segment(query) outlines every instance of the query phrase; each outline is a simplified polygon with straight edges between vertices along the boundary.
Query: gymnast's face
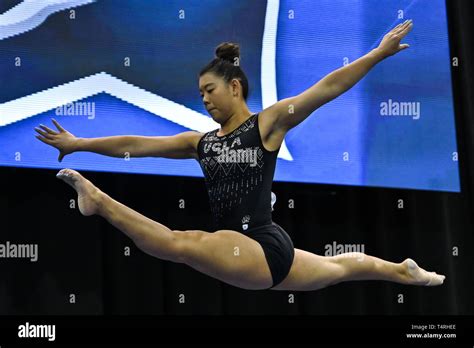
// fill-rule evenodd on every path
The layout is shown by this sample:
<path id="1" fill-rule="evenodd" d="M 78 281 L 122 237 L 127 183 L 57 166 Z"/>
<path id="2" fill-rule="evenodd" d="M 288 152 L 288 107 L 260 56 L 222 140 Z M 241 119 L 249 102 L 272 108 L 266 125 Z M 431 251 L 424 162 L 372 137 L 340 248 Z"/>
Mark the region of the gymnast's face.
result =
<path id="1" fill-rule="evenodd" d="M 206 73 L 199 78 L 199 91 L 205 107 L 213 119 L 220 124 L 224 123 L 235 108 L 234 105 L 237 99 L 234 95 L 236 85 L 238 86 L 239 82 L 235 79 L 230 82 L 232 83 L 227 83 L 221 78 L 212 73 Z"/>

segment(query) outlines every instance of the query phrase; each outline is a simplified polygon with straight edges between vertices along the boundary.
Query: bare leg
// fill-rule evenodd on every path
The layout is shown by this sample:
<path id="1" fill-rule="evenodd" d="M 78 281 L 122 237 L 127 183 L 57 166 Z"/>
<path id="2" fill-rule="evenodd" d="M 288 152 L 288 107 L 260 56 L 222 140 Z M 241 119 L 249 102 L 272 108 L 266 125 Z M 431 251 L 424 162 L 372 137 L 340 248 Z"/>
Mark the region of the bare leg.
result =
<path id="1" fill-rule="evenodd" d="M 146 217 L 116 201 L 101 191 L 76 171 L 68 169 L 64 169 L 59 172 L 57 176 L 73 187 L 78 192 L 78 203 L 80 212 L 86 216 L 96 214 L 101 216 L 132 239 L 141 250 L 157 258 L 185 264 L 205 274 L 229 284 L 246 289 L 266 289 L 272 285 L 272 277 L 262 247 L 254 240 L 238 232 L 230 230 L 221 230 L 211 233 L 199 230 L 183 231 L 171 230 L 167 227 Z"/>
<path id="2" fill-rule="evenodd" d="M 372 256 L 361 253 L 350 253 L 329 257 L 322 256 L 299 249 L 295 249 L 295 256 L 293 264 L 287 277 L 278 285 L 273 289 L 278 290 L 292 290 L 307 291 L 319 289 L 345 281 L 366 280 L 379 280 L 395 282 L 410 285 L 424 285 L 428 286 L 439 285 L 443 283 L 445 277 L 432 272 L 428 272 L 419 267 L 410 258 L 400 263 L 394 263 Z"/>
<path id="3" fill-rule="evenodd" d="M 58 178 L 63 180 L 75 189 L 78 194 L 78 204 L 80 212 L 87 217 L 94 214 L 102 216 L 115 227 L 123 232 L 134 241 L 136 245 L 142 249 L 154 250 L 159 255 L 153 255 L 162 259 L 178 262 L 175 250 L 176 233 L 165 226 L 142 215 L 119 202 L 116 201 L 100 190 L 76 171 L 69 169 L 63 169 L 57 175 Z"/>
<path id="4" fill-rule="evenodd" d="M 200 271 L 230 284 L 249 289 L 257 289 L 266 288 L 271 283 L 269 270 L 262 250 L 259 244 L 238 232 L 230 231 L 219 231 L 215 233 L 209 233 L 202 231 L 174 231 L 165 226 L 146 217 L 116 201 L 101 191 L 77 172 L 69 169 L 63 169 L 56 175 L 77 190 L 79 209 L 83 215 L 99 215 L 130 237 L 140 249 L 158 258 L 175 262 L 183 262 Z M 295 248 L 295 258 L 289 274 L 286 279 L 274 289 L 279 290 L 313 290 L 345 281 L 356 280 L 384 280 L 413 285 L 441 285 L 445 276 L 426 272 L 409 259 L 399 264 L 394 263 L 361 253 L 342 254 L 334 257 L 324 257 Z M 236 259 L 233 252 L 238 245 L 241 253 Z"/>
<path id="5" fill-rule="evenodd" d="M 390 281 L 404 284 L 415 285 L 424 285 L 428 286 L 437 285 L 441 285 L 446 277 L 433 272 L 428 272 L 421 268 L 411 259 L 407 259 L 400 263 L 394 263 L 376 257 L 361 253 L 349 253 L 347 254 L 341 254 L 334 257 L 335 261 L 339 263 L 345 270 L 345 276 L 340 279 L 340 281 L 369 280 L 379 280 Z"/>

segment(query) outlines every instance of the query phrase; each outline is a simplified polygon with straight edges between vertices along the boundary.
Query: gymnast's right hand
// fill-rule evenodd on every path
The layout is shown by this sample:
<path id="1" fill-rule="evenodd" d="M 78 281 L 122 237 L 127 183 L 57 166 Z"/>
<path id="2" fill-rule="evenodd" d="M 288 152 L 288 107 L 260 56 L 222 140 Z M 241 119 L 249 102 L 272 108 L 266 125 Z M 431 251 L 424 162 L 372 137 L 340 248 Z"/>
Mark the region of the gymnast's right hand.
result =
<path id="1" fill-rule="evenodd" d="M 58 161 L 61 162 L 63 157 L 75 151 L 77 140 L 75 136 L 63 128 L 56 120 L 52 119 L 52 121 L 58 130 L 57 132 L 41 124 L 38 126 L 42 129 L 35 127 L 35 130 L 41 135 L 36 135 L 36 138 L 45 143 L 54 147 L 59 150 L 59 154 Z"/>

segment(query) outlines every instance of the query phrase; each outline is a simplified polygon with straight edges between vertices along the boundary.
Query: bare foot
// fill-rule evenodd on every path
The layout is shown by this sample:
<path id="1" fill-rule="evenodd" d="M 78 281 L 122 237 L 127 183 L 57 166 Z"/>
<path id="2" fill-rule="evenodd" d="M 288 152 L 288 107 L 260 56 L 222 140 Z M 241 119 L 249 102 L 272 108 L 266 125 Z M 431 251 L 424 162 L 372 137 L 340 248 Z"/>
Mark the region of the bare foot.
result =
<path id="1" fill-rule="evenodd" d="M 417 265 L 415 261 L 409 258 L 402 262 L 402 265 L 406 271 L 405 274 L 408 280 L 408 283 L 414 285 L 435 286 L 443 284 L 445 277 L 444 275 L 440 275 L 434 272 L 428 272 Z"/>
<path id="2" fill-rule="evenodd" d="M 74 170 L 68 169 L 63 169 L 57 173 L 56 177 L 64 181 L 71 186 L 77 191 L 78 195 L 78 204 L 80 212 L 85 216 L 93 215 L 97 213 L 100 206 L 100 198 L 103 193 L 88 180 L 84 178 L 81 174 Z"/>

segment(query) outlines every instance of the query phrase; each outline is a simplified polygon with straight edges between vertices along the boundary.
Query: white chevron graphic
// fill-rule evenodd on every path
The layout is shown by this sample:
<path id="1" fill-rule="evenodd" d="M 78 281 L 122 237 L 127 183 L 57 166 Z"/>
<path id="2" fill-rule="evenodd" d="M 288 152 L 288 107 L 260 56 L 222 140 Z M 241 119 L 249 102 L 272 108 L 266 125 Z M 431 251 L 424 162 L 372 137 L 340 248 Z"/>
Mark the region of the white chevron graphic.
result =
<path id="1" fill-rule="evenodd" d="M 211 118 L 182 105 L 121 80 L 105 72 L 96 74 L 55 87 L 7 102 L 0 104 L 0 127 L 40 114 L 64 105 L 102 93 L 106 93 L 156 115 L 187 128 L 201 132 L 208 132 L 221 126 Z M 291 156 L 284 142 L 278 154 L 280 158 L 288 160 Z"/>
<path id="2" fill-rule="evenodd" d="M 262 45 L 261 68 L 262 110 L 278 102 L 276 71 L 276 47 L 280 1 L 278 0 L 268 0 L 266 9 L 265 22 Z M 277 156 L 290 161 L 294 160 L 286 145 L 284 140 Z"/>
<path id="3" fill-rule="evenodd" d="M 56 12 L 88 4 L 97 1 L 95 0 L 24 0 L 24 1 L 0 15 L 0 40 L 27 32 L 37 27 L 43 23 L 47 17 Z"/>
<path id="4" fill-rule="evenodd" d="M 262 110 L 274 104 L 278 101 L 277 94 L 276 69 L 276 44 L 278 24 L 279 4 L 279 0 L 268 0 L 267 4 L 262 44 L 261 69 L 262 106 Z"/>
<path id="5" fill-rule="evenodd" d="M 211 118 L 177 103 L 121 80 L 105 72 L 96 74 L 14 100 L 0 104 L 0 127 L 25 119 L 56 108 L 101 93 L 106 93 L 187 128 L 201 132 L 207 132 L 221 126 Z M 37 27 L 51 14 L 62 10 L 95 2 L 97 0 L 26 0 L 11 9 L 0 15 L 0 40 L 29 31 Z M 262 104 L 262 110 L 278 101 L 276 85 L 276 45 L 279 9 L 279 0 L 268 0 L 267 4 L 262 47 L 261 68 Z M 283 140 L 278 157 L 292 162 L 293 158 Z"/>

